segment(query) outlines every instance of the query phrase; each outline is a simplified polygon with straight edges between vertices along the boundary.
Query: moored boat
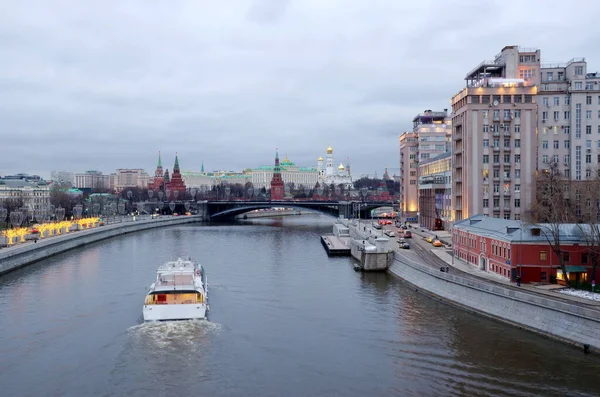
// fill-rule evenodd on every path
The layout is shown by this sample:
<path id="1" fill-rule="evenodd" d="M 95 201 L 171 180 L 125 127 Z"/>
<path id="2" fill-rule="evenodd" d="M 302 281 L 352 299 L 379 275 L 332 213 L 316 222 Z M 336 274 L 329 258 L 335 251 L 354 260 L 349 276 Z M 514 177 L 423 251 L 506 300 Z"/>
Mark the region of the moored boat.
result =
<path id="1" fill-rule="evenodd" d="M 164 263 L 158 268 L 155 282 L 151 285 L 144 302 L 143 313 L 144 321 L 180 320 L 191 319 L 201 319 L 206 318 L 208 308 L 207 303 L 207 278 L 203 267 L 194 261 L 178 258 L 177 260 Z"/>

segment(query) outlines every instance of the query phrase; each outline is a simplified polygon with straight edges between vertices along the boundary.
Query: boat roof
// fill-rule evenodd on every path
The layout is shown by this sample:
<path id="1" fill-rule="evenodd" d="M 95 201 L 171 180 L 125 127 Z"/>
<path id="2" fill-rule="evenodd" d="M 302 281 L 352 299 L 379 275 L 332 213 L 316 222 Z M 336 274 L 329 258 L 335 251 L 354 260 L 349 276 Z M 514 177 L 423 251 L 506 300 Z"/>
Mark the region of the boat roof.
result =
<path id="1" fill-rule="evenodd" d="M 177 260 L 173 261 L 168 261 L 161 265 L 159 267 L 157 271 L 162 273 L 167 272 L 174 272 L 172 271 L 183 272 L 188 271 L 192 272 L 201 266 L 194 262 L 190 259 L 186 260 L 182 258 L 178 258 Z"/>

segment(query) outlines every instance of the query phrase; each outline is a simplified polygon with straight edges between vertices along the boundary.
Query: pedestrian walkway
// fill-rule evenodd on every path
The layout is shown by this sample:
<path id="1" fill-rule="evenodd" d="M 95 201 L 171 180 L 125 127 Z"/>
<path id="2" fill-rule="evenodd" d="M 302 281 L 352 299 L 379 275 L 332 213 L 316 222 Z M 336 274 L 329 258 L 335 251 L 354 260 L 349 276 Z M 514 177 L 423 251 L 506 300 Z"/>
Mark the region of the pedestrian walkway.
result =
<path id="1" fill-rule="evenodd" d="M 431 252 L 447 263 L 454 268 L 470 274 L 474 275 L 478 277 L 485 278 L 498 282 L 509 285 L 511 284 L 510 280 L 495 273 L 487 272 L 467 263 L 461 259 L 457 258 L 453 260 L 453 256 L 445 250 L 437 249 L 432 249 Z"/>

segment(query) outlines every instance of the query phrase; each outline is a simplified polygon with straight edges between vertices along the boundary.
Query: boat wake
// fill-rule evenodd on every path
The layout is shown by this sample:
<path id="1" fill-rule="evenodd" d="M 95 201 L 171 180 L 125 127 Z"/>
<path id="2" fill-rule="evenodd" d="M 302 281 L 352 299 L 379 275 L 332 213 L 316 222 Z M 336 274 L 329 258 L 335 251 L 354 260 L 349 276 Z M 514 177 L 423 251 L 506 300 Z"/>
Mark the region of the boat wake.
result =
<path id="1" fill-rule="evenodd" d="M 148 343 L 163 349 L 187 347 L 192 348 L 198 345 L 201 340 L 210 335 L 218 335 L 222 327 L 221 325 L 207 320 L 185 320 L 181 321 L 147 322 L 133 326 L 128 329 L 128 333 L 138 342 L 143 343 Z"/>

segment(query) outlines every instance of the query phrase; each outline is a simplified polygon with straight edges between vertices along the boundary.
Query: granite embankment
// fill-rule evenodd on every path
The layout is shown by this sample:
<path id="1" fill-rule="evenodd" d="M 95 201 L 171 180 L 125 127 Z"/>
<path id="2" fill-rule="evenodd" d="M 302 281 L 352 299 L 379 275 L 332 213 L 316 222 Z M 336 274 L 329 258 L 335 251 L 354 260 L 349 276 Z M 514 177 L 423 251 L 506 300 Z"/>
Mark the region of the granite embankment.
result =
<path id="1" fill-rule="evenodd" d="M 400 253 L 396 253 L 395 259 L 389 271 L 415 287 L 420 291 L 438 299 L 477 313 L 575 345 L 583 349 L 600 353 L 600 310 L 591 306 L 561 301 L 482 280 L 476 280 L 440 271 L 402 256 Z"/>
<path id="2" fill-rule="evenodd" d="M 203 216 L 189 216 L 173 217 L 170 216 L 153 219 L 141 220 L 118 223 L 102 226 L 91 229 L 70 232 L 59 236 L 48 237 L 40 240 L 35 244 L 31 242 L 21 245 L 8 248 L 0 249 L 0 274 L 8 272 L 46 258 L 53 255 L 91 243 L 105 239 L 143 230 L 160 227 L 190 223 L 200 222 L 204 220 Z"/>

